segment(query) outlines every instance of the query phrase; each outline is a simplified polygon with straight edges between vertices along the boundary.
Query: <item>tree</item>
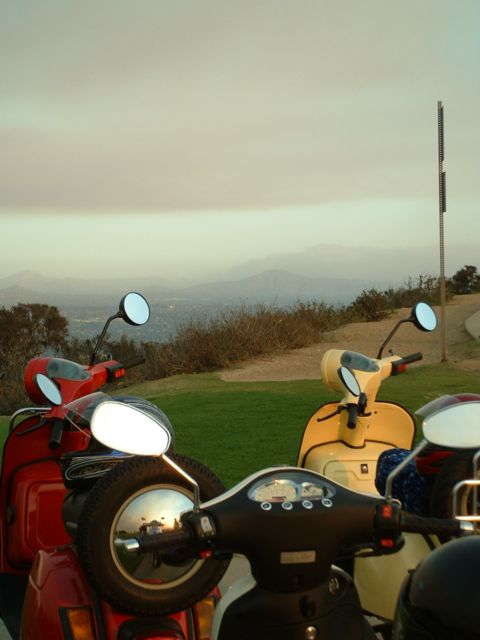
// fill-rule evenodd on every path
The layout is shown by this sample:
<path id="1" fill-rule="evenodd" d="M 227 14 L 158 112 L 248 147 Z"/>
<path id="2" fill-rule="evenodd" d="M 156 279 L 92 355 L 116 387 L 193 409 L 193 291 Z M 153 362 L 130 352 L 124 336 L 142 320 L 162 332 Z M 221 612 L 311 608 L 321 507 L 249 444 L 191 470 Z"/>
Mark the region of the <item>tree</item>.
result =
<path id="1" fill-rule="evenodd" d="M 0 308 L 0 372 L 1 384 L 0 413 L 18 408 L 19 403 L 25 403 L 25 396 L 23 390 L 23 370 L 28 360 L 41 354 L 48 348 L 53 352 L 59 352 L 66 343 L 68 338 L 68 321 L 59 311 L 57 307 L 44 304 L 19 304 L 9 309 Z"/>
<path id="2" fill-rule="evenodd" d="M 464 294 L 471 293 L 475 291 L 480 291 L 480 276 L 477 271 L 477 267 L 470 265 L 466 265 L 460 269 L 452 276 L 451 280 L 454 292 L 458 294 Z"/>
<path id="3" fill-rule="evenodd" d="M 44 304 L 19 304 L 9 309 L 0 308 L 0 353 L 11 349 L 20 350 L 30 357 L 40 354 L 45 348 L 49 347 L 54 350 L 59 350 L 66 342 L 68 335 L 68 320 L 61 315 L 57 307 Z"/>

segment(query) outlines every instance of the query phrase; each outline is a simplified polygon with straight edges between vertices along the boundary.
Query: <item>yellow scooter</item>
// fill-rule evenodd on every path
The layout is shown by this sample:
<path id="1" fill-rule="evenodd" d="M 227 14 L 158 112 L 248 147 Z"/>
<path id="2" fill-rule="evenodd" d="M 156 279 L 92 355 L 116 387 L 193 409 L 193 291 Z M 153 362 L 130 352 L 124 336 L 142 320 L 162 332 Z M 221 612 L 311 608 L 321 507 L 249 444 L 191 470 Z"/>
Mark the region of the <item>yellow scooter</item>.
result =
<path id="1" fill-rule="evenodd" d="M 384 348 L 402 323 L 410 322 L 423 331 L 433 331 L 437 325 L 436 314 L 430 306 L 422 302 L 414 306 L 410 316 L 397 323 L 381 347 L 375 359 L 353 351 L 334 349 L 326 351 L 321 361 L 321 377 L 327 388 L 344 393 L 340 401 L 327 403 L 318 408 L 307 422 L 300 445 L 297 466 L 313 470 L 351 489 L 376 494 L 375 479 L 378 458 L 383 451 L 393 448 L 411 449 L 415 440 L 416 426 L 413 415 L 397 403 L 375 400 L 383 379 L 404 372 L 408 364 L 422 359 L 422 353 L 417 353 L 402 357 L 397 355 L 382 356 Z M 418 534 L 406 534 L 404 546 L 400 552 L 390 555 L 371 557 L 356 556 L 354 560 L 353 575 L 364 611 L 387 621 L 393 621 L 396 601 L 403 579 L 434 546 L 431 539 Z"/>

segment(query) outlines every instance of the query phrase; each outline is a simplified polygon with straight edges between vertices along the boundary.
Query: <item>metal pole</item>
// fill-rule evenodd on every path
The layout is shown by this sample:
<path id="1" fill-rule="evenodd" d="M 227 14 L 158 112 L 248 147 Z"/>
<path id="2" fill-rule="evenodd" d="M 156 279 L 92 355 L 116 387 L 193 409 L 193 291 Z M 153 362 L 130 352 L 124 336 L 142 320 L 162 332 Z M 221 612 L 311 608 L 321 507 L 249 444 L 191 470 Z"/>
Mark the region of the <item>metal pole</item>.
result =
<path id="1" fill-rule="evenodd" d="M 441 329 L 441 362 L 447 362 L 445 307 L 446 303 L 445 268 L 444 224 L 444 214 L 446 211 L 446 180 L 445 171 L 443 171 L 444 149 L 444 129 L 443 106 L 440 100 L 437 104 L 438 116 L 438 159 L 439 181 L 439 221 L 440 243 L 440 284 L 441 306 L 441 319 L 440 323 Z"/>

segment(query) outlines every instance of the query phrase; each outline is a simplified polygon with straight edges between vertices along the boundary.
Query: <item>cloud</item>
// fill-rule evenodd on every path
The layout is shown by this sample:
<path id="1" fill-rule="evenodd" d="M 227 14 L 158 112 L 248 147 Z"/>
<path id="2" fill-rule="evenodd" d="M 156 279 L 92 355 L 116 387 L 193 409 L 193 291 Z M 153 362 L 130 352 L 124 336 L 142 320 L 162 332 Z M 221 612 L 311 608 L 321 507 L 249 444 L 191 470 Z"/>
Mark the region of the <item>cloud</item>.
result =
<path id="1" fill-rule="evenodd" d="M 90 1 L 74 4 L 57 1 L 3 3 L 0 31 L 0 71 L 5 99 L 0 112 L 1 207 L 22 208 L 178 211 L 197 209 L 263 208 L 376 197 L 426 197 L 435 181 L 436 141 L 436 99 L 446 101 L 447 160 L 458 169 L 458 189 L 467 194 L 478 194 L 478 184 L 471 169 L 480 139 L 475 125 L 480 105 L 478 64 L 480 45 L 476 30 L 480 16 L 479 4 L 465 0 L 453 4 L 441 0 L 395 4 L 377 0 L 341 0 L 337 3 L 252 1 L 231 4 L 214 0 L 204 2 Z"/>

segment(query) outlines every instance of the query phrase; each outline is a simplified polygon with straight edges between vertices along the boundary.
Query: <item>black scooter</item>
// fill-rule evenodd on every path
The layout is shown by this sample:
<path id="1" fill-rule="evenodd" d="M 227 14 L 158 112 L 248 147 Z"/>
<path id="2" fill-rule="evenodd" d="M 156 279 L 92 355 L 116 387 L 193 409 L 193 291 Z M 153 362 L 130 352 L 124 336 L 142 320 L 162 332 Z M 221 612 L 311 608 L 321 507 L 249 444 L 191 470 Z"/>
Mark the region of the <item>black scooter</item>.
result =
<path id="1" fill-rule="evenodd" d="M 174 531 L 155 535 L 140 535 L 115 541 L 128 553 L 156 552 L 167 556 L 175 551 L 188 558 L 235 553 L 244 554 L 250 562 L 252 573 L 241 578 L 222 597 L 215 611 L 211 640 L 273 639 L 278 640 L 313 640 L 317 638 L 359 640 L 372 640 L 377 637 L 365 618 L 351 576 L 331 563 L 344 552 L 360 551 L 365 554 L 391 554 L 403 547 L 402 531 L 455 536 L 475 532 L 474 524 L 465 520 L 439 520 L 414 516 L 402 511 L 400 503 L 390 497 L 392 482 L 400 467 L 388 477 L 386 498 L 355 492 L 315 472 L 288 466 L 279 466 L 262 470 L 250 476 L 222 495 L 201 505 L 196 501 L 194 508 L 181 516 L 181 526 Z M 158 455 L 167 463 L 169 458 L 163 453 L 167 439 L 162 427 L 148 416 L 131 407 L 106 401 L 98 406 L 92 418 L 92 429 L 97 439 L 111 447 L 122 448 L 134 454 Z M 424 419 L 424 439 L 411 455 L 416 456 L 429 441 L 442 447 L 475 448 L 480 446 L 478 430 L 480 402 L 452 406 Z M 196 592 L 186 596 L 184 605 L 205 594 L 196 584 Z M 120 421 L 124 426 L 120 434 L 118 428 Z M 165 613 L 171 611 L 166 601 Z M 120 412 L 126 419 L 119 420 Z"/>

